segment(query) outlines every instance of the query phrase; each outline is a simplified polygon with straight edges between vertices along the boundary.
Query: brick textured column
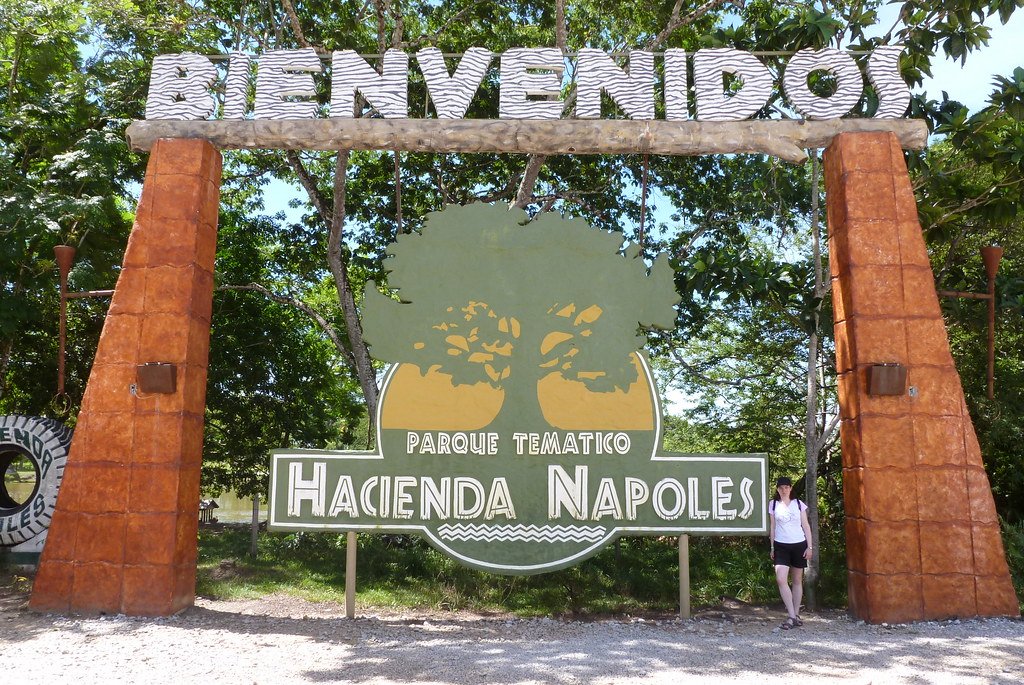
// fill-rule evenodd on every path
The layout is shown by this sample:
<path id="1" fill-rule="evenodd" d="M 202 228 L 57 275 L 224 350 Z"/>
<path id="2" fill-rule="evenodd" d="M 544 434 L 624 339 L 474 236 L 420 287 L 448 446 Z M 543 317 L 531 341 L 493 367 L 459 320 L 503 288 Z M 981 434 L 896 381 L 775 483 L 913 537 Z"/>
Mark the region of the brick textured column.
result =
<path id="1" fill-rule="evenodd" d="M 874 623 L 972 616 L 1019 615 L 990 488 L 949 345 L 908 174 L 898 140 L 890 134 L 839 134 L 824 155 L 841 424 L 850 610 L 857 616 Z M 895 361 L 908 367 L 908 393 L 898 396 L 870 396 L 867 391 L 868 366 Z"/>
<path id="2" fill-rule="evenodd" d="M 221 155 L 209 142 L 194 140 L 160 140 L 152 150 L 137 214 L 84 396 L 56 508 L 38 570 L 30 605 L 36 610 L 169 615 L 194 602 L 200 473 L 221 164 Z M 177 391 L 172 394 L 132 394 L 138 363 L 171 362 L 177 366 Z"/>

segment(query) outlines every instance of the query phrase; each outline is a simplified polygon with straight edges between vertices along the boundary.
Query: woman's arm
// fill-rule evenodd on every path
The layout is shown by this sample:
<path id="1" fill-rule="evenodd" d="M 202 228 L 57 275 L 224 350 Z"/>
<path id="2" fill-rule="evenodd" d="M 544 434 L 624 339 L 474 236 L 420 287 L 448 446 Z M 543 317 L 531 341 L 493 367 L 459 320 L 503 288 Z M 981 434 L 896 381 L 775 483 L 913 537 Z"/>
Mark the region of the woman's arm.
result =
<path id="1" fill-rule="evenodd" d="M 801 525 L 805 535 L 805 539 L 807 540 L 807 549 L 804 554 L 805 558 L 810 559 L 813 551 L 813 543 L 811 529 L 808 518 L 806 505 L 801 511 Z"/>
<path id="2" fill-rule="evenodd" d="M 775 518 L 773 513 L 769 511 L 769 528 L 770 550 L 770 558 L 774 560 L 775 524 Z"/>

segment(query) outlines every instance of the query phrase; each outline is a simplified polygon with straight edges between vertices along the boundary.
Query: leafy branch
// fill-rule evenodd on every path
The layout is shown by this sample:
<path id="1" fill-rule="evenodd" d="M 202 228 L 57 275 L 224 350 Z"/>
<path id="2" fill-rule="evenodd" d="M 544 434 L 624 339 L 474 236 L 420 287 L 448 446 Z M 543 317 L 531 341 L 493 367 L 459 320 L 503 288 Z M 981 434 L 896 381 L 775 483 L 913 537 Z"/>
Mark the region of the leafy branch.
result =
<path id="1" fill-rule="evenodd" d="M 265 286 L 255 283 L 242 285 L 223 284 L 216 287 L 217 291 L 239 291 L 256 292 L 277 303 L 286 305 L 303 313 L 331 340 L 339 352 L 343 354 L 350 365 L 355 366 L 355 358 L 345 346 L 335 327 L 316 309 L 293 294 L 289 293 L 285 294 L 275 292 Z"/>

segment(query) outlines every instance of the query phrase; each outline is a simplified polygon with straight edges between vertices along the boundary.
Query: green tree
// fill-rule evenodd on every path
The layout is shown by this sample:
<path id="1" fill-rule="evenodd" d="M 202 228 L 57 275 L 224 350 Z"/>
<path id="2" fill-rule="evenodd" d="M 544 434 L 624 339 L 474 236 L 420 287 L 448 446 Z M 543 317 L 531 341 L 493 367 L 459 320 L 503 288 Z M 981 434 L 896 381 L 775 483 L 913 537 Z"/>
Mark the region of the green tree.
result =
<path id="1" fill-rule="evenodd" d="M 123 139 L 97 97 L 96 87 L 78 51 L 86 34 L 82 3 L 43 2 L 27 4 L 4 1 L 0 3 L 0 102 L 4 121 L 0 128 L 0 367 L 0 410 L 45 414 L 56 389 L 56 274 L 52 247 L 69 242 L 79 247 L 79 264 L 71 282 L 81 288 L 110 287 L 109 270 L 119 261 L 130 223 L 123 200 L 132 177 L 121 157 L 126 151 Z M 81 386 L 84 372 L 77 340 L 72 342 L 71 384 Z M 71 307 L 73 313 L 86 307 Z"/>
<path id="2" fill-rule="evenodd" d="M 203 480 L 204 489 L 215 494 L 228 489 L 242 496 L 265 496 L 269 474 L 269 449 L 288 446 L 320 447 L 350 443 L 359 424 L 362 407 L 346 369 L 338 364 L 333 347 L 306 315 L 290 305 L 266 297 L 264 293 L 231 283 L 280 282 L 274 273 L 289 266 L 288 253 L 275 254 L 272 242 L 281 229 L 273 218 L 228 209 L 222 213 L 217 261 L 217 279 L 223 284 L 214 294 L 208 385 Z"/>
<path id="3" fill-rule="evenodd" d="M 0 411 L 57 415 L 73 424 L 109 301 L 102 299 L 71 300 L 68 305 L 67 397 L 55 404 L 58 311 L 57 274 L 51 247 L 70 242 L 79 253 L 70 277 L 70 290 L 112 289 L 117 277 L 144 165 L 125 145 L 124 126 L 143 115 L 149 65 L 154 54 L 190 50 L 210 54 L 220 33 L 205 8 L 164 2 L 16 3 L 0 0 L 0 88 L 3 92 L 4 123 L 0 129 L 0 375 Z M 218 292 L 210 362 L 205 483 L 212 490 L 231 488 L 248 495 L 265 490 L 267 450 L 279 446 L 335 444 L 350 439 L 360 404 L 321 336 L 295 311 L 254 292 Z M 260 217 L 261 201 L 250 171 L 228 156 L 217 279 L 221 283 L 293 284 L 298 276 L 314 292 L 324 271 L 309 268 L 310 257 L 297 244 L 309 238 L 280 218 Z"/>
<path id="4" fill-rule="evenodd" d="M 589 228 L 585 223 L 547 215 L 523 226 L 524 213 L 478 205 L 430 215 L 422 234 L 401 235 L 391 248 L 389 287 L 397 289 L 401 303 L 380 295 L 371 281 L 366 290 L 363 325 L 376 358 L 417 364 L 423 373 L 433 367 L 452 376 L 454 385 L 486 382 L 504 391 L 505 400 L 525 425 L 542 425 L 543 418 L 538 401 L 537 382 L 554 372 L 596 391 L 625 390 L 638 374 L 629 356 L 647 342 L 639 327 L 671 328 L 675 319 L 675 295 L 668 259 L 662 255 L 650 268 L 636 257 L 637 251 L 620 255 L 620 237 Z M 439 271 L 440 263 L 454 266 Z"/>

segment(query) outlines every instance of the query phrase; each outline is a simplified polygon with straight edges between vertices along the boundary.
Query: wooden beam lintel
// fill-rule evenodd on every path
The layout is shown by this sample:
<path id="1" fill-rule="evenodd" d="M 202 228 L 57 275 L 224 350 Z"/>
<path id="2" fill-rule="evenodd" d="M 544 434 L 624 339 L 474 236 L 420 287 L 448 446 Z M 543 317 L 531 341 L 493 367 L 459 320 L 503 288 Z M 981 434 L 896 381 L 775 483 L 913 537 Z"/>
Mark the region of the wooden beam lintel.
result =
<path id="1" fill-rule="evenodd" d="M 784 120 L 751 120 L 724 122 L 688 121 L 589 120 L 349 119 L 181 121 L 177 120 L 135 120 L 126 131 L 132 149 L 148 151 L 159 138 L 201 138 L 221 149 L 372 150 L 447 153 L 578 154 L 642 154 L 691 156 L 696 155 L 746 153 L 773 155 L 788 162 L 801 163 L 806 159 L 806 150 L 826 148 L 839 133 L 892 131 L 905 149 L 924 149 L 928 138 L 925 121 L 905 119 L 840 119 L 820 121 Z"/>

